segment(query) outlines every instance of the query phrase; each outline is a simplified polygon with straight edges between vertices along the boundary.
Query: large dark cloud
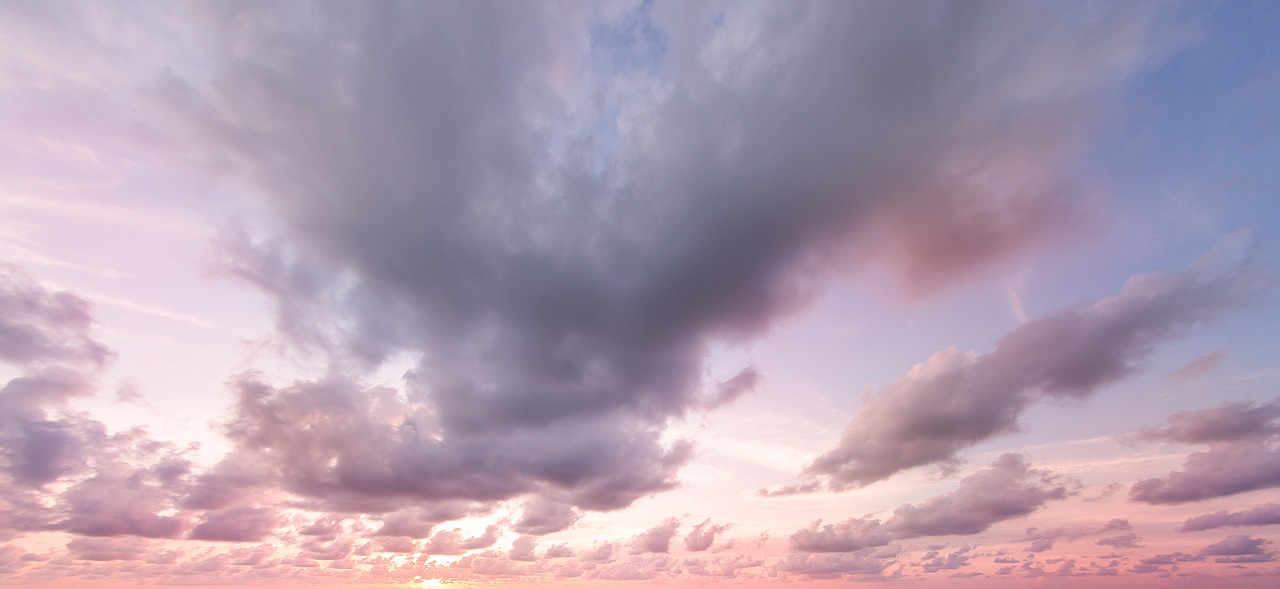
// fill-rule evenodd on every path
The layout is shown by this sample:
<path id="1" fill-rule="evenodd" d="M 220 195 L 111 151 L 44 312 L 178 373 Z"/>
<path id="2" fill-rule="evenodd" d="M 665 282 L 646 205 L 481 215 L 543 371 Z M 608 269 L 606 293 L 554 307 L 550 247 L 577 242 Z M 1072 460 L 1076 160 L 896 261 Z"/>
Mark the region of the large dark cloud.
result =
<path id="1" fill-rule="evenodd" d="M 579 509 L 614 509 L 671 486 L 686 450 L 659 440 L 668 419 L 730 400 L 750 387 L 754 371 L 720 389 L 701 381 L 708 343 L 754 336 L 814 299 L 830 275 L 864 263 L 884 264 L 910 295 L 926 295 L 1043 244 L 1088 214 L 1076 166 L 1106 100 L 1159 49 L 1146 35 L 1158 16 L 1150 7 L 1119 5 L 1074 12 L 1047 5 L 786 3 L 729 11 L 715 5 L 647 5 L 612 13 L 554 5 L 428 4 L 318 5 L 299 15 L 288 5 L 226 3 L 196 13 L 201 76 L 167 75 L 160 85 L 176 123 L 200 141 L 200 155 L 251 182 L 271 220 L 229 236 L 221 248 L 223 270 L 259 287 L 276 301 L 281 333 L 300 347 L 327 353 L 338 375 L 272 389 L 253 403 L 242 403 L 232 426 L 245 452 L 273 461 L 290 490 L 357 509 L 395 509 L 397 501 L 467 498 L 484 501 L 548 495 Z M 402 352 L 418 360 L 396 409 L 413 422 L 363 418 L 361 409 L 389 393 L 357 387 L 361 374 Z M 326 433 L 262 420 L 274 411 L 343 412 Z M 373 460 L 352 461 L 338 440 L 362 447 Z M 1076 55 L 1088 68 L 1060 63 L 1063 54 Z M 314 449 L 342 466 L 303 456 Z"/>
<path id="2" fill-rule="evenodd" d="M 1167 477 L 1146 479 L 1136 482 L 1130 490 L 1130 498 L 1135 501 L 1157 504 L 1168 504 L 1202 500 L 1280 486 L 1280 450 L 1276 447 L 1280 436 L 1280 399 L 1259 404 L 1228 402 L 1210 409 L 1177 413 L 1169 417 L 1167 427 L 1141 429 L 1136 437 L 1147 440 L 1209 445 L 1208 451 L 1191 453 L 1181 470 L 1171 472 Z"/>
<path id="3" fill-rule="evenodd" d="M 1074 309 L 1062 311 L 1022 324 L 1000 339 L 993 350 L 984 354 L 949 349 L 937 353 L 882 390 L 867 396 L 837 445 L 808 465 L 804 474 L 825 481 L 835 490 L 871 484 L 908 468 L 936 463 L 955 464 L 960 450 L 1017 429 L 1022 412 L 1042 398 L 1081 398 L 1135 371 L 1156 346 L 1232 308 L 1253 300 L 1269 279 L 1260 278 L 1238 251 L 1243 234 L 1237 235 L 1184 271 L 1139 275 L 1128 280 L 1120 294 Z"/>

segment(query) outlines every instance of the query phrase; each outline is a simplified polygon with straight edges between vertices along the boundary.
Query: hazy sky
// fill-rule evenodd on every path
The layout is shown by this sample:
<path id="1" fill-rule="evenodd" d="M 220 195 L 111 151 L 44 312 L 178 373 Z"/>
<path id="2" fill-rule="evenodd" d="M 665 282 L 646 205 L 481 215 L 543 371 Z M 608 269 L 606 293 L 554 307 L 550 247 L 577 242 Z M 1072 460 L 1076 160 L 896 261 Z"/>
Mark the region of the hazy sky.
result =
<path id="1" fill-rule="evenodd" d="M 12 2 L 0 4 L 0 585 L 419 586 L 509 584 L 837 587 L 869 582 L 931 587 L 1275 587 L 1280 577 L 1280 8 L 1273 2 L 491 2 Z"/>

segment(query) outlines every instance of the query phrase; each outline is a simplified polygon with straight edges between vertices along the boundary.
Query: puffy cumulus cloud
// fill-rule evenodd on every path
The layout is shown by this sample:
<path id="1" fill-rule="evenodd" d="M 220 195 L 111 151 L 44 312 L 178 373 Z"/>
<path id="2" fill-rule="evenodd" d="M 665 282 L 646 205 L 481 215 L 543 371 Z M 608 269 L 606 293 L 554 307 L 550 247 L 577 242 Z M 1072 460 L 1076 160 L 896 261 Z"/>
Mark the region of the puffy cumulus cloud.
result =
<path id="1" fill-rule="evenodd" d="M 1029 515 L 1049 501 L 1066 498 L 1070 489 L 1056 475 L 1044 470 L 1034 469 L 1021 457 L 1015 454 L 1004 454 L 989 467 L 963 478 L 955 491 L 929 499 L 919 504 L 899 506 L 885 525 L 895 538 L 910 538 L 923 536 L 964 535 L 982 532 L 997 522 Z"/>
<path id="2" fill-rule="evenodd" d="M 839 523 L 822 525 L 820 520 L 813 522 L 809 527 L 799 530 L 790 536 L 790 548 L 798 552 L 855 552 L 865 548 L 883 546 L 893 539 L 880 521 L 854 518 Z"/>
<path id="3" fill-rule="evenodd" d="M 94 320 L 89 302 L 71 292 L 50 290 L 27 274 L 24 270 L 11 264 L 0 263 L 0 361 L 33 370 L 49 367 L 72 367 L 80 371 L 93 371 L 103 368 L 113 355 L 112 351 L 93 337 Z"/>
<path id="4" fill-rule="evenodd" d="M 0 265 L 0 362 L 18 373 L 0 387 L 0 441 L 0 498 L 14 505 L 22 505 L 21 513 L 40 513 L 39 509 L 27 509 L 36 503 L 34 494 L 47 483 L 87 470 L 90 460 L 89 454 L 105 440 L 107 433 L 100 423 L 77 415 L 54 416 L 50 410 L 62 407 L 69 398 L 90 394 L 96 378 L 112 356 L 112 352 L 93 337 L 94 321 L 89 303 L 73 293 L 49 289 L 17 266 Z M 25 517 L 16 515 L 0 516 L 0 523 Z M 21 525 L 14 521 L 7 526 Z"/>
<path id="5" fill-rule="evenodd" d="M 269 468 L 258 485 L 279 486 L 313 501 L 316 508 L 349 511 L 385 512 L 427 502 L 448 509 L 468 501 L 492 502 L 540 492 L 594 510 L 623 508 L 637 497 L 674 487 L 676 470 L 689 456 L 690 446 L 685 441 L 663 446 L 658 428 L 638 426 L 635 416 L 621 412 L 604 419 L 560 422 L 553 428 L 521 428 L 495 438 L 485 433 L 444 435 L 437 414 L 426 404 L 391 388 L 366 388 L 340 375 L 319 381 L 300 381 L 278 389 L 255 375 L 245 375 L 233 383 L 239 398 L 227 431 L 238 450 L 200 482 L 193 494 L 204 495 L 208 485 L 220 486 L 219 474 L 230 476 L 248 468 Z M 576 520 L 576 511 L 539 500 L 529 504 L 514 529 L 523 533 L 548 533 Z M 426 517 L 394 534 L 420 537 L 434 518 Z"/>
<path id="6" fill-rule="evenodd" d="M 0 267 L 0 361 L 19 373 L 0 388 L 0 494 L 0 538 L 31 531 L 56 530 L 91 537 L 136 536 L 154 538 L 176 538 L 187 531 L 189 516 L 176 508 L 188 486 L 191 463 L 184 457 L 185 449 L 152 439 L 141 428 L 112 434 L 104 424 L 67 407 L 69 398 L 91 394 L 113 352 L 93 337 L 95 321 L 89 303 L 71 292 L 52 290 L 14 266 Z M 99 555 L 113 551 L 99 548 L 116 544 L 86 540 L 76 545 Z"/>
<path id="7" fill-rule="evenodd" d="M 969 565 L 971 559 L 975 557 L 972 546 L 965 546 L 945 554 L 938 551 L 930 551 L 925 554 L 919 564 L 921 572 L 933 573 L 945 570 L 956 570 Z"/>
<path id="8" fill-rule="evenodd" d="M 686 549 L 693 552 L 707 551 L 715 541 L 715 537 L 731 528 L 733 524 L 712 524 L 709 518 L 694 526 L 692 530 L 687 534 L 684 540 Z"/>
<path id="9" fill-rule="evenodd" d="M 536 544 L 536 538 L 529 536 L 520 536 L 514 542 L 511 550 L 507 557 L 515 561 L 529 562 L 539 560 L 535 554 Z"/>
<path id="10" fill-rule="evenodd" d="M 1280 486 L 1280 450 L 1276 447 L 1280 428 L 1280 399 L 1259 404 L 1228 402 L 1211 409 L 1183 412 L 1170 416 L 1166 427 L 1140 429 L 1136 437 L 1145 440 L 1209 445 L 1208 451 L 1191 453 L 1181 470 L 1171 472 L 1167 477 L 1146 479 L 1137 482 L 1130 489 L 1130 500 L 1155 504 L 1168 504 L 1202 500 Z"/>
<path id="11" fill-rule="evenodd" d="M 133 539 L 94 537 L 75 537 L 68 542 L 66 547 L 71 558 L 78 560 L 101 561 L 140 561 L 145 559 L 151 547 L 150 543 Z"/>
<path id="12" fill-rule="evenodd" d="M 1224 510 L 1190 518 L 1181 526 L 1180 531 L 1186 532 L 1199 531 L 1223 527 L 1238 527 L 1280 524 L 1280 504 L 1274 503 L 1266 503 L 1242 512 L 1229 512 Z"/>
<path id="13" fill-rule="evenodd" d="M 202 520 L 191 532 L 190 539 L 232 542 L 259 542 L 271 535 L 276 526 L 281 523 L 281 518 L 275 510 L 269 507 L 255 506 L 240 506 L 217 511 L 206 512 Z"/>
<path id="14" fill-rule="evenodd" d="M 565 544 L 559 544 L 548 548 L 544 556 L 545 559 L 572 557 L 574 553 L 572 549 Z"/>
<path id="15" fill-rule="evenodd" d="M 422 553 L 436 555 L 459 555 L 471 550 L 476 550 L 490 547 L 496 542 L 501 531 L 500 526 L 490 525 L 481 535 L 469 537 L 463 535 L 462 529 L 443 530 L 436 532 L 421 549 Z"/>
<path id="16" fill-rule="evenodd" d="M 542 535 L 559 531 L 567 528 L 577 522 L 582 514 L 570 504 L 563 501 L 558 501 L 542 496 L 538 496 L 524 503 L 519 517 L 512 525 L 513 530 L 523 534 Z"/>
<path id="17" fill-rule="evenodd" d="M 855 579 L 880 575 L 894 560 L 853 553 L 818 553 L 816 554 L 790 554 L 780 560 L 769 568 L 773 574 L 797 574 L 807 578 L 820 579 L 834 579 L 838 578 Z"/>
<path id="18" fill-rule="evenodd" d="M 1119 294 L 1079 308 L 1061 311 L 1020 325 L 1000 339 L 992 351 L 984 354 L 948 349 L 937 353 L 882 390 L 866 397 L 836 447 L 816 458 L 803 474 L 825 481 L 835 490 L 872 484 L 905 469 L 930 464 L 955 465 L 960 450 L 996 436 L 1017 430 L 1022 412 L 1042 398 L 1081 398 L 1133 372 L 1156 346 L 1232 308 L 1256 299 L 1270 279 L 1259 278 L 1242 249 L 1246 234 L 1237 233 L 1185 270 L 1141 275 L 1130 278 Z"/>
<path id="19" fill-rule="evenodd" d="M 1054 544 L 1059 540 L 1071 542 L 1088 535 L 1102 535 L 1114 532 L 1132 532 L 1132 526 L 1127 519 L 1115 518 L 1100 526 L 1085 526 L 1073 528 L 1059 528 L 1047 530 L 1042 530 L 1033 527 L 1026 530 L 1023 539 L 1032 542 L 1026 547 L 1027 552 L 1043 552 L 1053 548 Z M 1112 541 L 1121 541 L 1132 536 L 1133 542 L 1138 539 L 1135 535 L 1128 533 L 1114 536 L 1109 536 L 1098 541 L 1097 544 L 1108 545 Z"/>
<path id="20" fill-rule="evenodd" d="M 672 417 L 729 401 L 750 388 L 751 370 L 706 397 L 702 377 L 709 343 L 753 336 L 815 299 L 831 274 L 864 264 L 885 265 L 911 295 L 929 294 L 1058 238 L 1088 215 L 1076 167 L 1101 119 L 1097 105 L 1116 95 L 1124 80 L 1169 49 L 1149 36 L 1165 17 L 1155 5 L 1110 5 L 1070 11 L 1053 5 L 792 3 L 727 10 L 723 6 L 647 5 L 610 13 L 591 7 L 389 4 L 309 7 L 268 4 L 220 4 L 192 7 L 178 35 L 202 64 L 197 73 L 171 67 L 156 73 L 165 112 L 202 158 L 252 184 L 270 219 L 225 241 L 222 268 L 265 291 L 277 303 L 280 333 L 303 348 L 325 352 L 351 379 L 402 352 L 418 359 L 403 412 L 414 414 L 420 444 L 395 440 L 382 456 L 470 470 L 411 481 L 348 465 L 345 473 L 311 472 L 289 483 L 308 492 L 356 499 L 461 497 L 488 502 L 550 492 L 588 510 L 612 510 L 672 485 L 682 454 L 651 441 Z M 628 460 L 596 460 L 581 449 L 617 450 L 620 440 L 636 451 Z M 611 43 L 600 31 L 630 30 L 645 42 Z M 1060 55 L 1074 55 L 1090 67 L 1063 65 Z M 534 446 L 542 456 L 505 453 Z M 380 422 L 386 441 L 399 431 Z M 756 49 L 775 47 L 767 60 Z"/>
<path id="21" fill-rule="evenodd" d="M 1196 558 L 1201 559 L 1212 557 L 1215 562 L 1224 563 L 1270 562 L 1274 560 L 1276 552 L 1264 550 L 1264 546 L 1271 544 L 1271 540 L 1250 537 L 1245 535 L 1232 535 L 1221 541 L 1205 547 L 1198 552 Z"/>
<path id="22" fill-rule="evenodd" d="M 630 543 L 629 553 L 633 554 L 652 553 L 668 553 L 670 549 L 670 543 L 677 533 L 680 525 L 679 519 L 673 518 L 667 518 L 657 525 L 634 537 Z"/>
<path id="23" fill-rule="evenodd" d="M 1057 475 L 1047 471 L 1033 468 L 1019 455 L 1005 453 L 988 468 L 980 470 L 962 479 L 955 491 L 933 497 L 917 504 L 902 504 L 887 521 L 865 518 L 854 518 L 834 524 L 825 524 L 817 521 L 789 536 L 792 551 L 802 553 L 833 553 L 866 554 L 870 549 L 885 546 L 894 540 L 931 536 L 968 535 L 980 533 L 995 523 L 1029 515 L 1050 501 L 1066 498 L 1070 491 Z M 1039 534 L 1032 528 L 1026 534 L 1034 543 L 1046 540 L 1051 547 L 1053 539 L 1069 534 L 1065 529 Z"/>

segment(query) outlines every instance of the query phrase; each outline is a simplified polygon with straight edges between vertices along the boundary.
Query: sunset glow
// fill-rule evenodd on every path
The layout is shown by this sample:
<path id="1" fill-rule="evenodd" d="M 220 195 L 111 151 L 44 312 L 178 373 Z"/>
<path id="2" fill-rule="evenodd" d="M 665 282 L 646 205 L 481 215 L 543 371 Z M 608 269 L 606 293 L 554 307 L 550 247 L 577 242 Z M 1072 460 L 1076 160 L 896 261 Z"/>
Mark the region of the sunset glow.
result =
<path id="1" fill-rule="evenodd" d="M 822 1 L 710 2 L 74 1 L 0 3 L 0 587 L 584 587 L 833 587 L 1262 589 L 1280 586 L 1280 4 L 1274 2 Z"/>

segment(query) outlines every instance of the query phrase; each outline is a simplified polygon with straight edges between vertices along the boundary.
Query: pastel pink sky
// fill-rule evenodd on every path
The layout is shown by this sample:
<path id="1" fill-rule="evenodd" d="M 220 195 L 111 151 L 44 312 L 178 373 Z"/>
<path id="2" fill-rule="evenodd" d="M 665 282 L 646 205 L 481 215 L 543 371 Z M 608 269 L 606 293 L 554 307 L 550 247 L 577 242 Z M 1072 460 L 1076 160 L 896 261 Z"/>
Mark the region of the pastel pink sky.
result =
<path id="1" fill-rule="evenodd" d="M 221 587 L 632 586 L 742 587 L 804 586 L 1264 588 L 1280 580 L 1280 167 L 1280 12 L 1272 3 L 894 2 L 397 3 L 393 2 L 0 3 L 0 586 L 126 588 L 162 585 Z"/>

